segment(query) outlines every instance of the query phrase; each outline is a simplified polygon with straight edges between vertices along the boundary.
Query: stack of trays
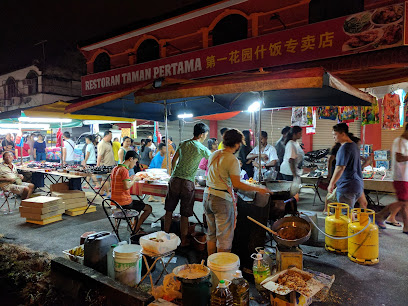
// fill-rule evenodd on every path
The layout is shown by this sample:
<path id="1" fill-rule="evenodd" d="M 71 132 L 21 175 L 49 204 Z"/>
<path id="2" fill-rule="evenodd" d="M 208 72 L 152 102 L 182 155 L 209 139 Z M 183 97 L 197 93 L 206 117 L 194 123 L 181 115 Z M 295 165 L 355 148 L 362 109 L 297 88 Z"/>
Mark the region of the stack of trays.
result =
<path id="1" fill-rule="evenodd" d="M 88 202 L 86 197 L 85 192 L 78 190 L 66 190 L 64 191 L 52 192 L 51 196 L 61 198 L 65 206 L 65 213 L 71 216 L 75 216 L 83 214 L 88 206 Z M 96 206 L 90 206 L 86 213 L 95 212 L 96 210 Z"/>
<path id="2" fill-rule="evenodd" d="M 44 225 L 58 221 L 62 220 L 62 215 L 65 211 L 65 207 L 63 203 L 61 198 L 57 197 L 40 196 L 32 198 L 21 201 L 21 205 L 19 209 L 22 218 L 26 218 L 26 222 L 35 224 Z"/>

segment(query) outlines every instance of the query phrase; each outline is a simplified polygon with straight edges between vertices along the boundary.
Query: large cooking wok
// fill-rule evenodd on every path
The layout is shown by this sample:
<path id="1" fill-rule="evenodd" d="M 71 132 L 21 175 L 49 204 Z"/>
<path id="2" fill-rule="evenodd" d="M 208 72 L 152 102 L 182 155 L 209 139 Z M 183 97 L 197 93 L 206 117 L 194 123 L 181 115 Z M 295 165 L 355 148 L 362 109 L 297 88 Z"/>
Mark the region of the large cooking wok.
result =
<path id="1" fill-rule="evenodd" d="M 297 246 L 305 242 L 310 238 L 311 232 L 311 228 L 310 223 L 303 219 L 299 217 L 295 216 L 291 216 L 289 217 L 285 217 L 278 220 L 272 225 L 272 230 L 279 235 L 274 234 L 274 238 L 277 243 L 284 246 L 291 247 Z M 282 238 L 281 233 L 286 230 L 292 230 L 295 229 L 296 233 L 296 239 L 290 239 L 292 240 Z"/>
<path id="2" fill-rule="evenodd" d="M 263 228 L 269 232 L 273 234 L 274 240 L 280 245 L 288 247 L 292 247 L 297 246 L 305 242 L 310 238 L 311 232 L 311 227 L 309 223 L 305 220 L 299 217 L 293 216 L 285 217 L 278 220 L 273 224 L 272 229 L 270 229 L 266 226 L 250 217 L 246 217 L 250 220 Z M 290 236 L 297 237 L 294 239 L 284 238 Z"/>

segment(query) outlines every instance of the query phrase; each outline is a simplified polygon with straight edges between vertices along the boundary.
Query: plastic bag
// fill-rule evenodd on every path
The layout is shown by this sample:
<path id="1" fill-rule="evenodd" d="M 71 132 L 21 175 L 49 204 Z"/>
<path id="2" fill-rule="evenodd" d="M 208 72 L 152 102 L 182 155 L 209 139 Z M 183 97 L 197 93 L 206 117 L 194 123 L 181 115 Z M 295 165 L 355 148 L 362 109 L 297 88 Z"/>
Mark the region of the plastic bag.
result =
<path id="1" fill-rule="evenodd" d="M 177 280 L 176 281 L 175 275 L 172 273 L 165 276 L 163 282 L 163 286 L 153 287 L 152 290 L 151 294 L 153 295 L 155 299 L 161 298 L 168 301 L 172 301 L 175 299 L 179 299 L 183 296 L 182 295 L 180 291 L 181 286 L 181 282 Z"/>

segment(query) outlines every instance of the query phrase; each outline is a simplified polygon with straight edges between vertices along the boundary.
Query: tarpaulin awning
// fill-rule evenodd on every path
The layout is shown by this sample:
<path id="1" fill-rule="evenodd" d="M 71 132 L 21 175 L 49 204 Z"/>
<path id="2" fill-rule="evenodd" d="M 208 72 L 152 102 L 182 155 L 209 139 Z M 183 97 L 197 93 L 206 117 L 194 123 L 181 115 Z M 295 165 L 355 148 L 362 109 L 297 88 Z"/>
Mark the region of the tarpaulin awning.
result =
<path id="1" fill-rule="evenodd" d="M 69 102 L 59 101 L 49 104 L 43 105 L 22 109 L 13 110 L 0 113 L 0 119 L 17 118 L 21 116 L 21 111 L 23 111 L 27 117 L 42 118 L 57 118 L 62 119 L 85 120 L 97 120 L 116 121 L 131 122 L 135 121 L 135 119 L 123 117 L 112 117 L 108 115 L 104 116 L 86 115 L 82 115 L 65 113 L 65 108 L 72 103 Z"/>
<path id="2" fill-rule="evenodd" d="M 145 119 L 157 121 L 164 121 L 164 100 L 167 105 L 169 120 L 177 120 L 180 113 L 191 113 L 196 117 L 222 113 L 247 110 L 249 105 L 260 99 L 260 92 L 264 92 L 264 108 L 279 108 L 297 106 L 354 106 L 362 105 L 367 106 L 374 102 L 374 97 L 355 88 L 330 74 L 322 68 L 305 69 L 284 71 L 276 73 L 261 72 L 253 73 L 242 73 L 199 80 L 179 80 L 163 81 L 161 87 L 154 89 L 152 82 L 143 84 L 128 90 L 105 95 L 95 98 L 88 102 L 74 103 L 66 107 L 66 111 L 74 114 L 91 115 L 98 115 L 129 116 L 139 119 Z"/>

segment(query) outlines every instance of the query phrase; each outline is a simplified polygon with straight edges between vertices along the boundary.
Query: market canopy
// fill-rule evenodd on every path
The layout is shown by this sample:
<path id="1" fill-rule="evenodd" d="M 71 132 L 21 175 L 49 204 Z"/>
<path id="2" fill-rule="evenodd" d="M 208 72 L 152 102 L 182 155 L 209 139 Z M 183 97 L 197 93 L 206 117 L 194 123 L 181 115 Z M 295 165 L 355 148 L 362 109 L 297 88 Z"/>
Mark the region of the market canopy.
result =
<path id="1" fill-rule="evenodd" d="M 197 80 L 183 80 L 169 79 L 159 80 L 154 88 L 152 82 L 141 84 L 132 88 L 94 98 L 78 103 L 73 103 L 66 107 L 66 112 L 84 115 L 98 115 L 102 116 L 108 114 L 119 117 L 130 116 L 139 119 L 145 119 L 157 121 L 164 121 L 164 102 L 168 106 L 168 120 L 178 120 L 178 114 L 191 113 L 196 117 L 222 113 L 247 110 L 249 105 L 262 99 L 260 93 L 264 93 L 264 108 L 278 108 L 300 106 L 370 106 L 374 101 L 374 97 L 355 88 L 321 68 L 311 68 L 309 69 L 293 70 L 271 73 L 262 71 L 255 73 L 242 73 Z"/>
<path id="2" fill-rule="evenodd" d="M 87 115 L 81 115 L 65 113 L 65 108 L 72 103 L 70 102 L 58 101 L 53 103 L 22 109 L 18 109 L 10 111 L 2 112 L 0 114 L 0 119 L 17 118 L 21 116 L 21 111 L 23 111 L 27 117 L 40 118 L 56 118 L 63 119 L 84 120 L 97 120 L 114 121 L 131 122 L 135 121 L 135 119 L 123 117 L 112 117 L 108 115 L 103 116 Z M 66 126 L 69 127 L 74 127 L 72 126 Z"/>

